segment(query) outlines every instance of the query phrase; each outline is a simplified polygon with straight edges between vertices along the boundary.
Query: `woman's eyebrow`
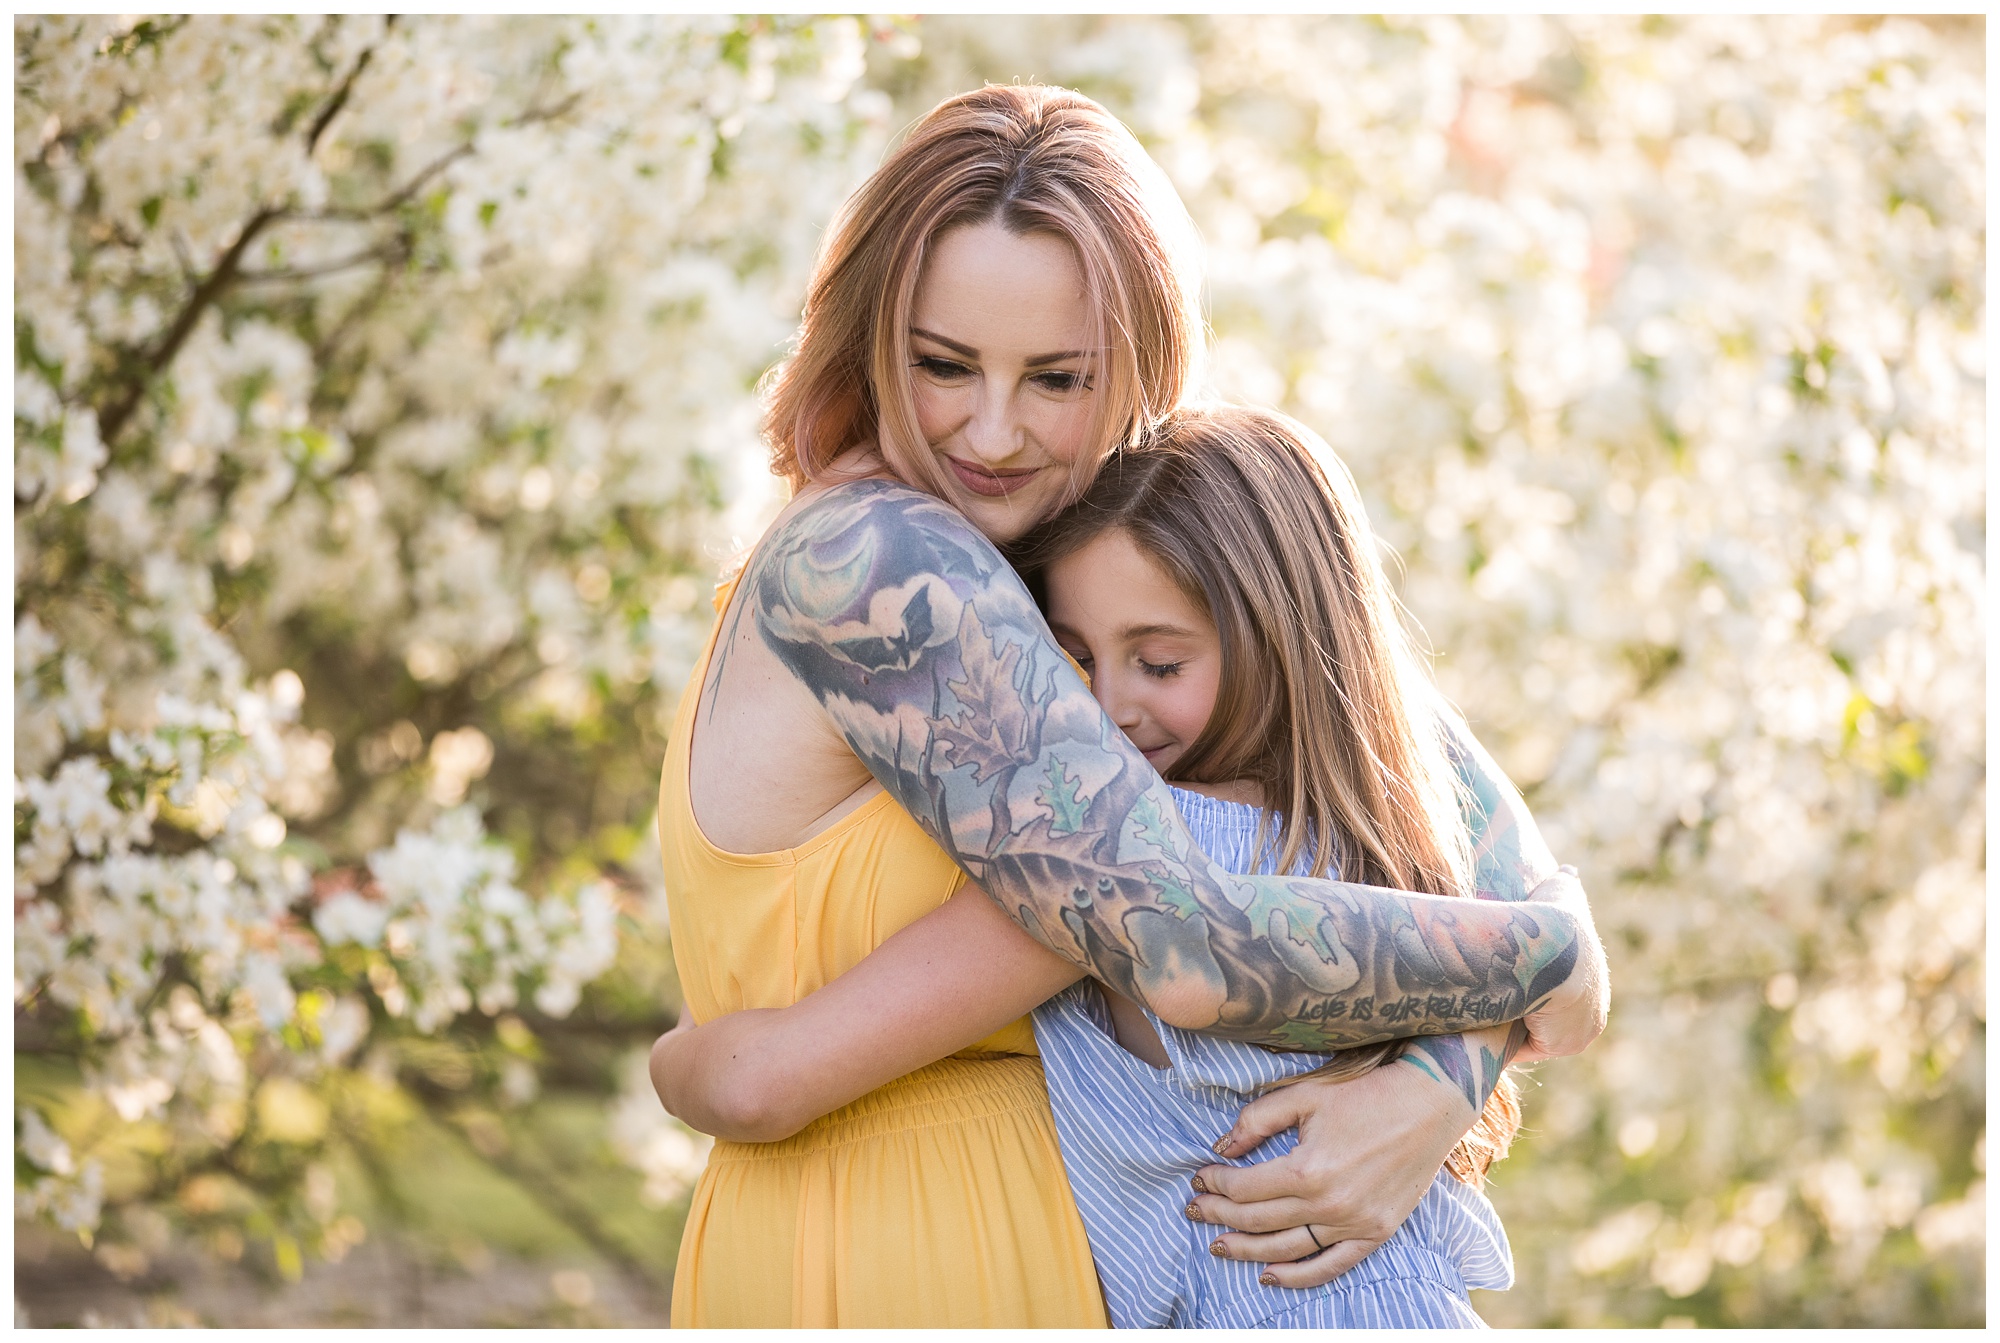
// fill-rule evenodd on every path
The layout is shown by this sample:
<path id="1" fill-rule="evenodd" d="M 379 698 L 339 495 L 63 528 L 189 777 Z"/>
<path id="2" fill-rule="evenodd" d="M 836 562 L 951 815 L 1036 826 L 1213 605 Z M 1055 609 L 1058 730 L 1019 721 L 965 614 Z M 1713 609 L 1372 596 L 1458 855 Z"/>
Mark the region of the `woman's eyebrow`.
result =
<path id="1" fill-rule="evenodd" d="M 912 336 L 921 337 L 947 348 L 965 357 L 975 359 L 979 356 L 978 350 L 972 347 L 921 328 L 912 326 L 909 330 Z"/>
<path id="2" fill-rule="evenodd" d="M 912 336 L 923 338 L 943 346 L 968 359 L 977 359 L 980 353 L 977 349 L 925 329 L 912 326 L 909 331 Z M 1026 367 L 1036 367 L 1069 359 L 1083 357 L 1090 352 L 1082 350 L 1066 350 L 1034 356 L 1024 361 Z"/>

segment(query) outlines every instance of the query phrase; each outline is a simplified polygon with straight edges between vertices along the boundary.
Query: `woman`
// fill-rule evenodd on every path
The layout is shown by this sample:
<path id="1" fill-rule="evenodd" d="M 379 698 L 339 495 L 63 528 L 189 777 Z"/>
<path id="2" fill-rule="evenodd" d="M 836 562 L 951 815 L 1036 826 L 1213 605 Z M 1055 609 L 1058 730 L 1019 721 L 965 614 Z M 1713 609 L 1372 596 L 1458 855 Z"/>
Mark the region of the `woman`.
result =
<path id="1" fill-rule="evenodd" d="M 720 598 L 721 617 L 671 734 L 659 813 L 677 959 L 692 1018 L 790 1005 L 833 980 L 922 913 L 948 904 L 925 932 L 978 948 L 989 974 L 960 986 L 952 1024 L 935 1038 L 901 1028 L 898 1045 L 940 1062 L 880 1073 L 881 1086 L 779 1144 L 720 1143 L 693 1201 L 675 1285 L 675 1324 L 1090 1324 L 1104 1321 L 1082 1229 L 1068 1197 L 1031 1035 L 1019 1008 L 1089 972 L 1174 1026 L 1261 1042 L 1336 1047 L 1521 1019 L 1543 1053 L 1573 1053 L 1602 1027 L 1602 958 L 1577 891 L 1534 907 L 1465 902 L 1322 880 L 1229 876 L 1194 846 L 1146 755 L 1123 739 L 1049 637 L 1032 600 L 996 550 L 1075 496 L 1108 452 L 1172 411 L 1189 390 L 1198 339 L 1191 232 L 1177 199 L 1128 133 L 1091 101 L 1060 90 L 993 86 L 933 110 L 856 196 L 830 234 L 809 292 L 798 350 L 774 385 L 766 427 L 777 468 L 798 491 Z M 1244 1258 L 1299 1259 L 1292 1229 L 1333 1227 L 1340 1243 L 1291 1273 L 1326 1281 L 1394 1230 L 1479 1108 L 1454 1088 L 1385 1068 L 1332 1103 L 1307 1083 L 1249 1109 L 1230 1137 L 1241 1143 L 1297 1123 L 1303 1154 L 1253 1187 L 1257 1207 L 1225 1206 L 1235 1177 L 1213 1174 L 1215 1207 L 1252 1232 Z M 862 1010 L 921 1011 L 889 990 Z"/>

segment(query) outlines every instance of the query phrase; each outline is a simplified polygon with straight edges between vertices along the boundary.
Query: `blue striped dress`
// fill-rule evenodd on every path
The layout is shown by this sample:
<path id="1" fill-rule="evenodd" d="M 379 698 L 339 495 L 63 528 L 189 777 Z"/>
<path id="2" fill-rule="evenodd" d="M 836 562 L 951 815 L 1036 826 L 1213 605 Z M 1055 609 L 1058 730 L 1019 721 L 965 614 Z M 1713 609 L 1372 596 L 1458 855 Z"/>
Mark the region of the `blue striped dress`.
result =
<path id="1" fill-rule="evenodd" d="M 1403 1226 L 1368 1258 L 1335 1281 L 1306 1291 L 1259 1284 L 1263 1264 L 1217 1259 L 1208 1250 L 1219 1229 L 1185 1219 L 1194 1171 L 1219 1161 L 1210 1148 L 1263 1084 L 1309 1071 L 1327 1061 L 1326 1055 L 1279 1052 L 1174 1028 L 1148 1013 L 1171 1065 L 1160 1071 L 1122 1049 L 1113 1036 L 1109 1013 L 1095 982 L 1087 979 L 1036 1009 L 1034 1019 L 1065 1164 L 1087 1232 L 1112 1321 L 1116 1327 L 1273 1328 L 1485 1328 L 1469 1303 L 1468 1288 L 1499 1290 L 1513 1285 L 1511 1250 L 1497 1214 L 1485 1197 L 1442 1170 Z M 1256 843 L 1260 809 L 1174 789 L 1177 802 L 1198 845 L 1226 869 L 1247 874 L 1275 870 L 1268 850 L 1258 862 Z M 1249 1165 L 1279 1157 L 1296 1146 L 1297 1130 L 1289 1130 L 1229 1164 Z"/>

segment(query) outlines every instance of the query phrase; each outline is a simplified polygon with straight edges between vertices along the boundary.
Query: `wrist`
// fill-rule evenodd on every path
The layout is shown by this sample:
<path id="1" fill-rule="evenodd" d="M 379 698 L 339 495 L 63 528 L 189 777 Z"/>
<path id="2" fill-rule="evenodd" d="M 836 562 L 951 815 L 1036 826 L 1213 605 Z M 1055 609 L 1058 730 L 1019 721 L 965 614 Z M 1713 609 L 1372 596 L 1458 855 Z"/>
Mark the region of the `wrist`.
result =
<path id="1" fill-rule="evenodd" d="M 1449 1149 L 1477 1121 L 1479 1110 L 1461 1079 L 1442 1071 L 1435 1058 L 1411 1049 L 1385 1067 L 1384 1072 L 1390 1072 L 1397 1090 L 1408 1097 L 1409 1107 L 1423 1128 L 1437 1137 L 1443 1149 Z"/>
<path id="2" fill-rule="evenodd" d="M 1485 1040 L 1491 1028 L 1470 1034 L 1414 1038 L 1391 1066 L 1401 1074 L 1398 1085 L 1408 1091 L 1427 1122 L 1425 1127 L 1437 1134 L 1446 1151 L 1476 1123 L 1487 1096 L 1485 1059 L 1498 1044 Z"/>

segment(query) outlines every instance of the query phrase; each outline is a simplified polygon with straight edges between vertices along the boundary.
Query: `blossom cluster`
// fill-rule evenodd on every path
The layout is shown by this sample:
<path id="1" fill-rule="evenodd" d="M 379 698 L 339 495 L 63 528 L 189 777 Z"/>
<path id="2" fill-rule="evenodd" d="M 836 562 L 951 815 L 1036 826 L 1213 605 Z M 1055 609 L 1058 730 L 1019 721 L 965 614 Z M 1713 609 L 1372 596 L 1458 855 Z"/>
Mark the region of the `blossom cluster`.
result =
<path id="1" fill-rule="evenodd" d="M 474 1008 L 491 1018 L 517 1005 L 521 982 L 534 976 L 533 1003 L 551 1018 L 567 1016 L 579 1000 L 581 988 L 609 968 L 615 958 L 617 906 L 611 889 L 600 881 L 582 887 L 571 902 L 532 899 L 514 884 L 515 860 L 511 850 L 485 841 L 477 811 L 462 805 L 446 813 L 426 832 L 402 832 L 394 845 L 371 856 L 372 898 L 346 886 L 334 889 L 316 906 L 312 924 L 328 946 L 349 944 L 385 950 L 388 960 L 373 967 L 370 980 L 390 1017 L 408 1016 L 420 1031 L 431 1031 Z"/>
<path id="2" fill-rule="evenodd" d="M 1983 1149 L 1984 735 L 1984 97 L 1977 29 L 1901 21 L 1223 19 L 1052 21 L 1033 30 L 938 18 L 921 29 L 931 73 L 911 101 L 1026 68 L 1100 96 L 1130 121 L 1180 188 L 1208 241 L 1213 380 L 1225 395 L 1282 406 L 1321 431 L 1356 474 L 1447 691 L 1525 791 L 1558 856 L 1581 867 L 1613 958 L 1611 1031 L 1585 1058 L 1545 1069 L 1516 1157 L 1495 1173 L 1495 1198 L 1514 1232 L 1522 1285 L 1484 1307 L 1514 1324 L 1881 1322 L 1978 1318 Z"/>
<path id="3" fill-rule="evenodd" d="M 1508 1323 L 1962 1323 L 1977 1317 L 1983 1232 L 1984 94 L 1976 20 L 931 17 L 878 28 L 832 19 L 104 18 L 16 21 L 16 1008 L 29 1048 L 74 1056 L 89 1093 L 124 1124 L 158 1124 L 176 1153 L 220 1152 L 326 1072 L 377 1067 L 388 1042 L 507 1014 L 562 1016 L 660 918 L 640 887 L 662 723 L 707 625 L 706 586 L 777 502 L 756 437 L 756 384 L 790 336 L 819 233 L 899 125 L 981 80 L 1049 79 L 1092 93 L 1131 125 L 1179 188 L 1207 239 L 1214 389 L 1313 424 L 1355 472 L 1446 689 L 1525 791 L 1557 854 L 1581 868 L 1613 957 L 1616 1003 L 1606 1038 L 1529 1089 L 1527 1132 L 1490 1186 L 1515 1240 L 1520 1286 L 1480 1307 Z M 17 1209 L 80 1230 L 142 1201 L 55 1113 L 24 1102 L 17 1118 Z M 607 1138 L 658 1203 L 682 1196 L 704 1149 L 657 1110 L 629 1060 L 609 1085 Z M 495 1071 L 509 1105 L 537 1093 L 525 1046 Z"/>
<path id="4" fill-rule="evenodd" d="M 278 1101 L 333 1069 L 382 1067 L 382 1044 L 521 1011 L 562 1019 L 617 958 L 628 886 L 572 817 L 642 820 L 561 752 L 607 738 L 636 744 L 684 673 L 704 624 L 697 601 L 718 547 L 757 528 L 775 495 L 753 453 L 754 382 L 786 338 L 820 227 L 881 146 L 889 100 L 857 86 L 869 33 L 853 20 L 86 17 L 17 20 L 15 103 L 15 1003 L 30 1054 L 72 1061 L 86 1100 L 25 1103 L 16 1121 L 19 1209 L 89 1235 L 106 1207 L 136 1226 L 147 1204 L 205 1206 L 174 1173 L 288 1132 Z M 106 1173 L 74 1138 L 90 1104 L 166 1140 L 155 1180 Z M 297 1137 L 291 1165 L 258 1167 L 280 1223 L 318 1138 Z M 534 1096 L 532 1067 L 518 1050 L 497 1070 L 502 1101 Z M 659 1142 L 640 1137 L 633 1160 L 656 1173 Z M 561 791 L 554 800 L 506 793 L 514 780 Z M 519 769 L 521 751 L 554 753 L 560 763 Z"/>

